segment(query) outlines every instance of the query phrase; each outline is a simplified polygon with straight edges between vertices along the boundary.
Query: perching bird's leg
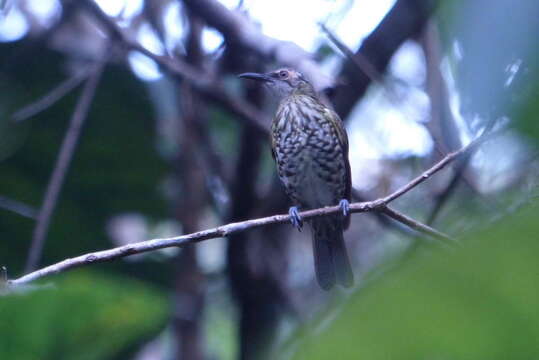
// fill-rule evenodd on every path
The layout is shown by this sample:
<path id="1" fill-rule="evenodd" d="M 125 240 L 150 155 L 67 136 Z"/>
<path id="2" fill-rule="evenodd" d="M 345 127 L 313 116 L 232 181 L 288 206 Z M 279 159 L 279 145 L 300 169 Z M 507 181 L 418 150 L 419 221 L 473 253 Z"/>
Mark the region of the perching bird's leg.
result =
<path id="1" fill-rule="evenodd" d="M 295 206 L 293 206 L 289 208 L 289 214 L 292 225 L 296 228 L 301 232 L 303 224 L 303 221 L 300 215 L 299 214 L 298 208 Z"/>
<path id="2" fill-rule="evenodd" d="M 348 217 L 350 213 L 349 201 L 347 199 L 343 199 L 339 201 L 339 206 L 341 209 L 344 217 Z"/>

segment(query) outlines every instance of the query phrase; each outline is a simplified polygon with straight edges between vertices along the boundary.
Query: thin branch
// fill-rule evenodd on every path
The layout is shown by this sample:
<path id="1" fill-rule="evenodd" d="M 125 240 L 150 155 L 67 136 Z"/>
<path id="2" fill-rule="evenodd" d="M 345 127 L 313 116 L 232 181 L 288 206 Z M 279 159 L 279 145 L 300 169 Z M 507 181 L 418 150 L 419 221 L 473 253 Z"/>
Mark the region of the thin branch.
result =
<path id="1" fill-rule="evenodd" d="M 329 29 L 321 22 L 319 26 L 329 39 L 346 57 L 350 61 L 355 65 L 360 75 L 366 75 L 370 82 L 378 84 L 384 91 L 387 96 L 392 102 L 397 103 L 399 102 L 399 97 L 377 69 L 362 52 L 355 53 L 351 50 Z M 405 85 L 407 85 L 402 81 L 398 81 Z M 392 79 L 396 82 L 397 82 L 397 79 Z"/>
<path id="2" fill-rule="evenodd" d="M 440 193 L 435 196 L 435 202 L 427 218 L 426 225 L 432 225 L 442 208 L 449 199 L 458 186 L 457 186 L 465 173 L 467 167 L 474 154 L 478 147 L 468 152 L 460 159 L 457 162 L 454 166 L 454 173 L 445 189 Z M 487 123 L 483 131 L 484 134 L 490 133 L 496 124 L 496 120 L 494 119 Z"/>
<path id="3" fill-rule="evenodd" d="M 435 9 L 436 1 L 397 0 L 392 8 L 384 17 L 378 25 L 362 43 L 356 54 L 361 54 L 381 74 L 385 73 L 388 65 L 393 55 L 407 39 L 415 37 L 422 29 L 427 20 Z M 332 99 L 336 110 L 342 119 L 346 119 L 352 110 L 355 104 L 364 94 L 370 83 L 369 77 L 356 71 L 356 65 L 349 59 L 344 64 L 337 78 L 348 80 L 343 84 L 338 84 L 335 89 L 335 94 Z"/>
<path id="4" fill-rule="evenodd" d="M 26 204 L 21 202 L 4 196 L 0 196 L 0 208 L 6 210 L 10 211 L 24 217 L 35 219 L 37 213 L 36 209 Z"/>
<path id="5" fill-rule="evenodd" d="M 174 176 L 181 185 L 182 190 L 171 197 L 175 217 L 182 225 L 183 230 L 187 233 L 200 229 L 200 223 L 207 197 L 204 184 L 205 173 L 207 166 L 200 162 L 202 150 L 205 146 L 204 142 L 200 141 L 201 125 L 206 124 L 205 120 L 206 110 L 205 104 L 187 81 L 180 84 L 178 107 L 181 109 L 181 117 L 176 118 L 181 129 L 176 132 L 176 140 L 179 145 L 173 157 Z M 202 328 L 206 294 L 204 285 L 207 280 L 201 268 L 197 255 L 197 249 L 192 245 L 183 248 L 174 259 L 174 277 L 173 308 L 171 322 L 174 345 L 177 349 L 174 357 L 186 360 L 198 360 L 204 358 Z M 193 66 L 200 69 L 203 58 L 203 51 L 201 45 L 201 38 L 204 25 L 200 19 L 187 14 L 188 32 L 186 43 L 186 60 Z M 154 2 L 146 1 L 146 6 L 158 5 Z M 185 303 L 194 304 L 185 308 Z"/>
<path id="6" fill-rule="evenodd" d="M 466 146 L 456 151 L 452 152 L 448 154 L 441 160 L 429 169 L 419 176 L 414 179 L 391 194 L 379 200 L 383 203 L 388 203 L 394 200 L 415 187 L 421 183 L 428 179 L 433 175 L 445 167 L 450 163 L 460 156 L 471 151 L 487 139 L 490 138 L 490 133 L 488 134 L 484 133 L 472 141 Z"/>
<path id="7" fill-rule="evenodd" d="M 380 224 L 388 229 L 398 231 L 399 234 L 414 238 L 415 238 L 419 235 L 417 231 L 402 223 L 394 220 L 389 217 L 381 212 L 373 212 L 369 213 L 372 214 Z M 360 202 L 369 201 L 369 198 L 366 198 L 357 188 L 352 188 L 352 200 L 356 202 Z"/>
<path id="8" fill-rule="evenodd" d="M 433 224 L 440 211 L 449 199 L 453 193 L 456 189 L 467 166 L 472 156 L 472 152 L 470 152 L 464 157 L 456 164 L 454 173 L 448 184 L 444 190 L 440 193 L 435 196 L 435 202 L 432 208 L 430 213 L 427 218 L 426 224 L 431 225 Z"/>
<path id="9" fill-rule="evenodd" d="M 106 29 L 112 37 L 121 42 L 127 49 L 139 52 L 153 60 L 164 71 L 172 75 L 189 82 L 196 90 L 209 99 L 217 103 L 241 119 L 250 122 L 263 132 L 267 132 L 269 127 L 269 120 L 266 116 L 251 105 L 239 98 L 231 96 L 223 87 L 220 83 L 213 79 L 208 75 L 202 73 L 194 67 L 176 58 L 158 55 L 150 51 L 137 42 L 127 37 L 119 26 L 91 0 L 84 0 L 83 3 L 87 8 Z"/>
<path id="10" fill-rule="evenodd" d="M 351 61 L 356 65 L 358 69 L 362 72 L 373 82 L 377 82 L 382 83 L 382 77 L 380 73 L 370 62 L 365 56 L 361 53 L 354 54 L 342 41 L 337 38 L 337 36 L 322 23 L 318 24 L 322 30 L 333 44 Z"/>
<path id="11" fill-rule="evenodd" d="M 94 263 L 107 262 L 128 256 L 170 247 L 179 247 L 209 239 L 228 236 L 232 234 L 267 225 L 290 222 L 290 215 L 274 215 L 272 216 L 231 223 L 214 228 L 176 237 L 149 240 L 101 251 L 86 254 L 59 262 L 10 281 L 9 285 L 16 285 L 28 283 L 41 278 Z M 359 202 L 350 204 L 350 213 L 357 213 L 375 211 L 382 211 L 394 219 L 412 227 L 416 230 L 441 239 L 449 239 L 449 236 L 433 229 L 387 207 L 389 203 L 403 195 L 442 169 L 458 157 L 474 149 L 491 136 L 483 135 L 477 138 L 464 148 L 449 154 L 443 159 L 418 177 L 386 197 L 367 202 Z M 300 216 L 304 219 L 308 219 L 342 212 L 341 206 L 332 206 L 301 212 Z"/>
<path id="12" fill-rule="evenodd" d="M 437 230 L 427 225 L 421 223 L 387 206 L 379 210 L 383 213 L 397 221 L 407 225 L 413 229 L 429 235 L 437 239 L 444 240 L 453 240 L 453 239 Z"/>
<path id="13" fill-rule="evenodd" d="M 183 4 L 193 13 L 201 17 L 209 26 L 213 27 L 222 34 L 228 44 L 235 45 L 250 52 L 284 65 L 290 66 L 300 71 L 310 79 L 317 90 L 322 90 L 332 86 L 333 80 L 330 76 L 326 75 L 319 65 L 313 60 L 313 55 L 292 42 L 279 40 L 270 37 L 263 34 L 261 27 L 246 16 L 244 12 L 238 11 L 230 10 L 220 2 L 215 0 L 183 0 Z"/>
<path id="14" fill-rule="evenodd" d="M 32 103 L 25 106 L 21 109 L 15 112 L 12 116 L 12 121 L 19 122 L 25 120 L 49 108 L 75 88 L 90 75 L 89 74 L 88 70 L 70 77 L 54 88 L 40 99 Z"/>
<path id="15" fill-rule="evenodd" d="M 215 228 L 201 231 L 186 235 L 169 238 L 149 240 L 101 251 L 86 254 L 73 258 L 64 260 L 55 264 L 33 272 L 15 280 L 11 280 L 8 284 L 15 285 L 27 283 L 49 275 L 61 273 L 67 270 L 95 263 L 105 262 L 114 260 L 128 256 L 170 247 L 176 247 L 199 242 L 204 240 L 228 236 L 232 234 L 267 225 L 274 224 L 285 223 L 290 221 L 290 215 L 275 215 L 271 216 L 223 225 Z M 309 219 L 335 213 L 342 211 L 339 206 L 334 206 L 306 211 L 300 213 L 303 219 Z M 355 213 L 371 211 L 377 210 L 384 206 L 384 202 L 377 201 L 361 203 L 354 203 L 350 204 L 350 212 Z"/>
<path id="16" fill-rule="evenodd" d="M 31 271 L 37 266 L 40 260 L 45 240 L 53 213 L 70 164 L 78 142 L 83 124 L 86 118 L 104 67 L 104 61 L 95 67 L 92 74 L 87 80 L 71 118 L 69 126 L 64 137 L 56 163 L 46 190 L 43 202 L 37 219 L 37 223 L 34 231 L 26 265 L 25 267 L 26 271 Z"/>

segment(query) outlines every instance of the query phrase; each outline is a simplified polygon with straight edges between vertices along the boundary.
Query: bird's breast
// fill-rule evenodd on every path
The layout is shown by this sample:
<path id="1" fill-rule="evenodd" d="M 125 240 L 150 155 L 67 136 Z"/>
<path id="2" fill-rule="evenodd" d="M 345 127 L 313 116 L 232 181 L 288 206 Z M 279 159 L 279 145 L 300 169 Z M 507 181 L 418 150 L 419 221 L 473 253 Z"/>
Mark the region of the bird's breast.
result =
<path id="1" fill-rule="evenodd" d="M 313 114 L 311 110 L 299 110 L 291 107 L 287 109 L 282 109 L 278 113 L 282 118 L 275 118 L 273 124 L 274 150 L 280 178 L 287 188 L 293 191 L 304 206 L 317 207 L 335 204 L 342 196 L 345 180 L 345 172 L 344 155 L 339 145 L 338 139 L 329 122 L 318 119 L 323 113 Z"/>

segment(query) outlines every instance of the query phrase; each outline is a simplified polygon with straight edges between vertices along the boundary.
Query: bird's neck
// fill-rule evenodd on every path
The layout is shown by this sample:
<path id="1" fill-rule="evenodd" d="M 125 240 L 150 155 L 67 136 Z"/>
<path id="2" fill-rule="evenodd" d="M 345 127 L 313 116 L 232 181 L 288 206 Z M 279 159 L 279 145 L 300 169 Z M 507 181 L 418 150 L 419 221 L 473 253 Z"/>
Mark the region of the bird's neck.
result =
<path id="1" fill-rule="evenodd" d="M 302 82 L 292 91 L 292 95 L 297 95 L 301 96 L 302 95 L 309 96 L 315 99 L 317 99 L 317 95 L 312 85 L 306 82 Z"/>

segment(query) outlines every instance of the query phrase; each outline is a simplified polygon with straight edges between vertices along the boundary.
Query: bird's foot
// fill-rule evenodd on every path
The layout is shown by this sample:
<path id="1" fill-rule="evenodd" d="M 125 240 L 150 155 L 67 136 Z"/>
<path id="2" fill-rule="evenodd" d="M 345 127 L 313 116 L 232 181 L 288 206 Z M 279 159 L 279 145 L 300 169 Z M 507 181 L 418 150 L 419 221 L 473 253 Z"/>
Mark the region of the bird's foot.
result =
<path id="1" fill-rule="evenodd" d="M 344 217 L 348 217 L 350 214 L 350 210 L 349 201 L 346 199 L 341 199 L 339 203 L 339 207 L 340 207 Z"/>
<path id="2" fill-rule="evenodd" d="M 303 221 L 296 206 L 293 206 L 289 208 L 289 215 L 291 218 L 290 220 L 293 226 L 301 232 L 303 224 Z"/>

